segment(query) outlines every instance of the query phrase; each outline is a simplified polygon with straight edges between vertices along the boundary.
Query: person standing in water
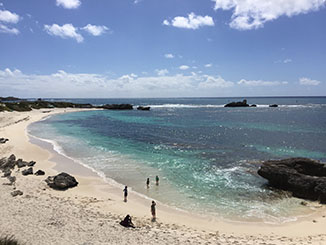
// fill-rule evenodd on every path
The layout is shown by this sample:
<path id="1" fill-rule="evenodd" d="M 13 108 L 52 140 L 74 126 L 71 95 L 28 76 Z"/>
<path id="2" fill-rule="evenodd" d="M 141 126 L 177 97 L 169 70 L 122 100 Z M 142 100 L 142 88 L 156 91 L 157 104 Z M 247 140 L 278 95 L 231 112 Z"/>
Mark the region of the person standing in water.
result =
<path id="1" fill-rule="evenodd" d="M 149 188 L 149 185 L 150 181 L 148 177 L 146 182 L 147 188 Z"/>
<path id="2" fill-rule="evenodd" d="M 127 202 L 128 190 L 126 185 L 123 191 L 124 193 L 124 202 Z"/>
<path id="3" fill-rule="evenodd" d="M 156 184 L 158 187 L 159 183 L 159 178 L 156 174 Z"/>
<path id="4" fill-rule="evenodd" d="M 152 221 L 155 221 L 156 219 L 156 204 L 154 200 L 153 199 L 151 206 Z"/>

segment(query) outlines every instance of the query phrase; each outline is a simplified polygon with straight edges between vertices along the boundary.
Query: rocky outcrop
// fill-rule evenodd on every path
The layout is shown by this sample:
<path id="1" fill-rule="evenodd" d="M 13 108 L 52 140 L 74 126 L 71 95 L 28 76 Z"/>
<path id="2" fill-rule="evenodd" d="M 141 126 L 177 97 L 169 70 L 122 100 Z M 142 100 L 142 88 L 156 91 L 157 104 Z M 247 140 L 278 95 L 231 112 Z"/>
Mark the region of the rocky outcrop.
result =
<path id="1" fill-rule="evenodd" d="M 133 108 L 134 107 L 130 104 L 107 104 L 102 106 L 103 109 L 114 110 L 132 110 Z"/>
<path id="2" fill-rule="evenodd" d="M 249 107 L 249 104 L 247 104 L 247 100 L 244 100 L 241 102 L 242 101 L 238 102 L 232 102 L 225 105 L 224 107 Z"/>
<path id="3" fill-rule="evenodd" d="M 308 199 L 313 200 L 319 200 L 321 203 L 326 204 L 326 165 L 317 161 L 305 158 L 291 158 L 287 159 L 270 161 L 265 161 L 258 171 L 258 174 L 263 177 L 269 181 L 269 185 L 274 187 L 280 189 L 292 192 L 293 196 L 300 198 Z"/>
<path id="4" fill-rule="evenodd" d="M 269 107 L 278 107 L 278 105 L 276 104 L 273 104 L 269 105 Z"/>
<path id="5" fill-rule="evenodd" d="M 66 189 L 74 187 L 78 185 L 78 183 L 74 177 L 68 174 L 63 172 L 55 176 L 50 176 L 45 180 L 49 187 L 59 190 L 66 190 Z"/>
<path id="6" fill-rule="evenodd" d="M 140 106 L 139 106 L 138 105 L 137 110 L 149 111 L 150 109 L 149 105 L 148 107 Z"/>

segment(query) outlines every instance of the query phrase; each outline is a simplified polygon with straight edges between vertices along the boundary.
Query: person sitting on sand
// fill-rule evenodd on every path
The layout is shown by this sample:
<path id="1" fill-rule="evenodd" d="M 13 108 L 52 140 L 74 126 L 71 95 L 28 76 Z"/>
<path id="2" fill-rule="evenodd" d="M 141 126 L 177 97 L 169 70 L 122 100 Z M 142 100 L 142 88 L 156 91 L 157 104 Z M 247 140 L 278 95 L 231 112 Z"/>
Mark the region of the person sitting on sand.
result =
<path id="1" fill-rule="evenodd" d="M 156 174 L 156 184 L 158 187 L 159 183 L 159 178 Z"/>
<path id="2" fill-rule="evenodd" d="M 149 188 L 149 185 L 150 181 L 148 177 L 146 182 L 147 188 Z"/>
<path id="3" fill-rule="evenodd" d="M 155 221 L 156 219 L 156 204 L 154 200 L 153 199 L 151 206 L 152 221 Z"/>
<path id="4" fill-rule="evenodd" d="M 128 194 L 127 186 L 126 185 L 123 191 L 124 193 L 124 202 L 127 202 L 127 198 Z"/>
<path id="5" fill-rule="evenodd" d="M 128 227 L 135 228 L 134 224 L 132 223 L 131 216 L 129 214 L 124 218 L 125 219 L 121 221 L 120 224 L 121 225 L 128 228 Z"/>

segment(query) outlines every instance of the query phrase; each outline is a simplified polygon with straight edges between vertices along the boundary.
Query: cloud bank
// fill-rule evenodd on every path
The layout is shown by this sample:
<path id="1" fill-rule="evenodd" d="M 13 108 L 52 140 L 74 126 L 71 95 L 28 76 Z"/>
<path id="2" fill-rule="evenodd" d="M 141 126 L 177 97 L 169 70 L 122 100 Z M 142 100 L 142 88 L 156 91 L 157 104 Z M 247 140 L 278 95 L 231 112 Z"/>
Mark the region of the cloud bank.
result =
<path id="1" fill-rule="evenodd" d="M 271 21 L 283 16 L 291 17 L 295 15 L 304 14 L 312 11 L 316 11 L 322 7 L 326 6 L 326 0 L 213 0 L 215 3 L 215 10 L 232 10 L 233 14 L 232 15 L 231 22 L 229 23 L 230 27 L 240 30 L 248 30 L 255 29 L 263 27 L 266 22 Z"/>

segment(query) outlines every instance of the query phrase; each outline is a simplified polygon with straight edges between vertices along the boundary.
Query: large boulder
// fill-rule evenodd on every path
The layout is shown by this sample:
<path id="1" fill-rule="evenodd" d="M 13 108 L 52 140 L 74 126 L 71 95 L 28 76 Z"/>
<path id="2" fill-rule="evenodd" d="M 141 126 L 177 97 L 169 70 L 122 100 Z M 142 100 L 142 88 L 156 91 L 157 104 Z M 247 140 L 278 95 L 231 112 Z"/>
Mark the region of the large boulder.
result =
<path id="1" fill-rule="evenodd" d="M 232 102 L 225 105 L 224 107 L 249 107 L 249 104 L 247 104 L 247 100 L 244 100 L 241 102 L 242 101 L 238 102 Z"/>
<path id="2" fill-rule="evenodd" d="M 103 109 L 114 110 L 132 110 L 133 108 L 134 107 L 130 104 L 107 104 L 102 106 Z"/>
<path id="3" fill-rule="evenodd" d="M 305 158 L 291 158 L 287 159 L 270 161 L 265 161 L 258 171 L 258 174 L 268 180 L 270 185 L 276 188 L 292 192 L 293 196 L 300 198 L 308 199 L 313 200 L 318 200 L 322 203 L 326 203 L 326 165 L 317 161 Z"/>
<path id="4" fill-rule="evenodd" d="M 78 183 L 74 177 L 68 174 L 63 172 L 55 176 L 50 176 L 45 180 L 46 182 L 51 188 L 59 190 L 66 190 L 66 189 L 74 187 L 78 185 Z"/>

